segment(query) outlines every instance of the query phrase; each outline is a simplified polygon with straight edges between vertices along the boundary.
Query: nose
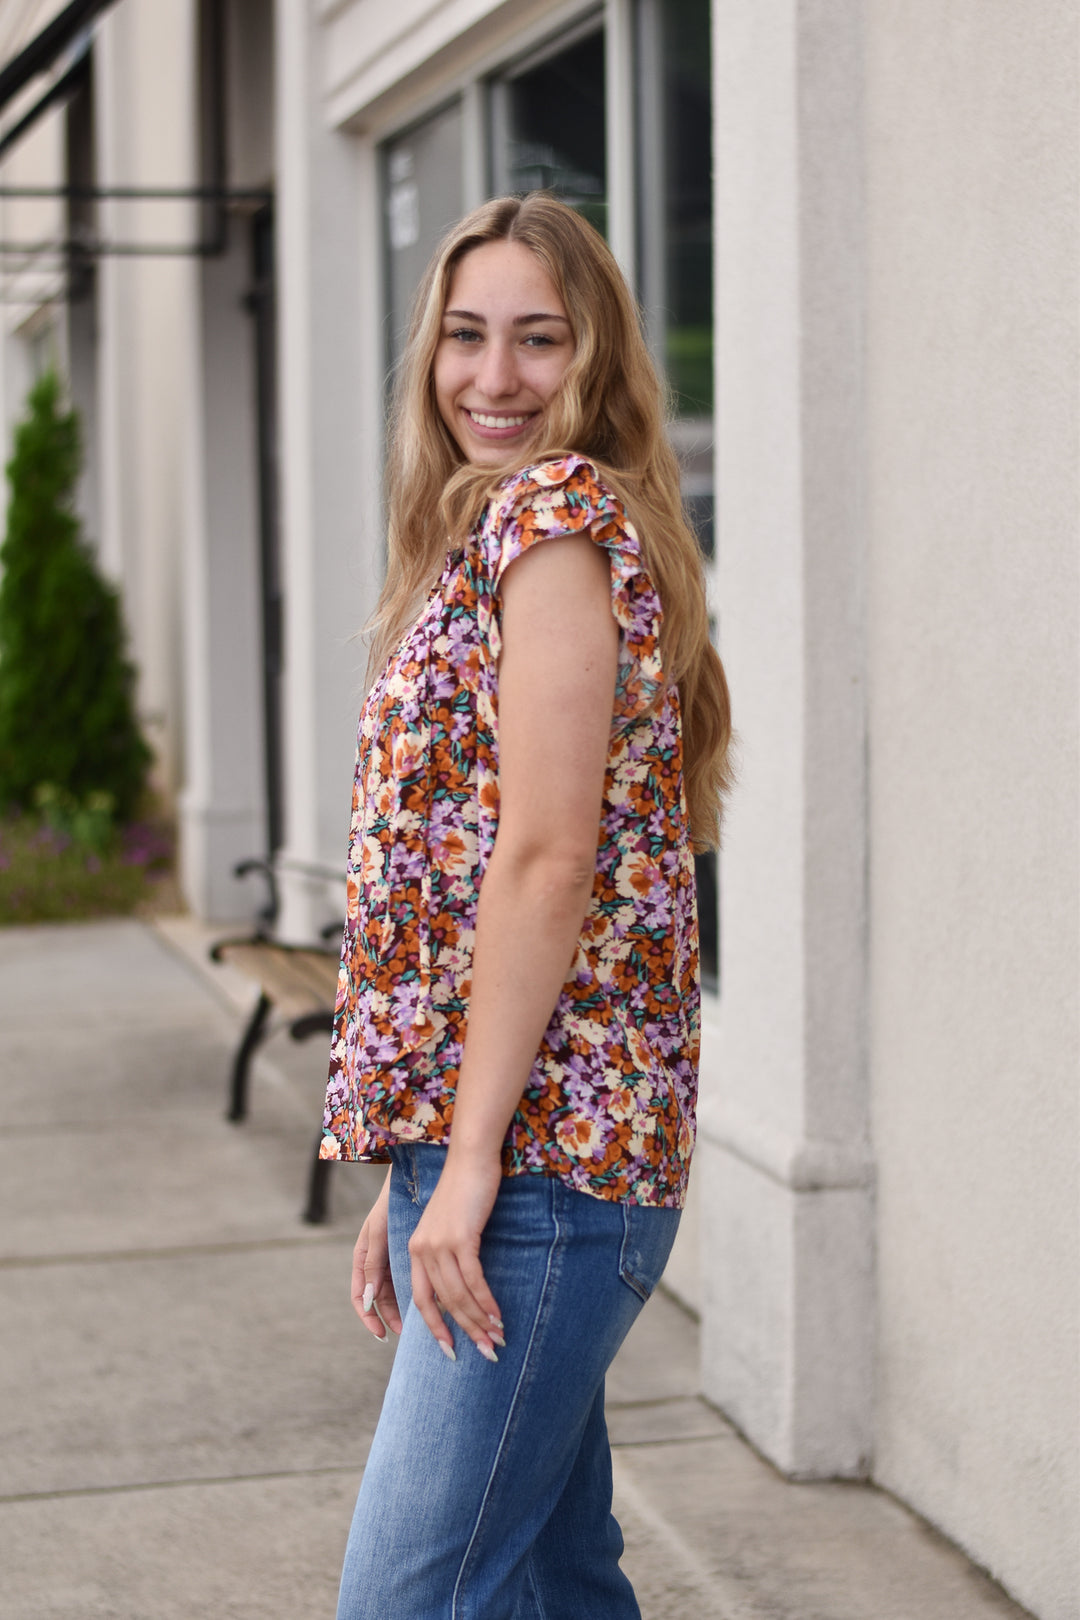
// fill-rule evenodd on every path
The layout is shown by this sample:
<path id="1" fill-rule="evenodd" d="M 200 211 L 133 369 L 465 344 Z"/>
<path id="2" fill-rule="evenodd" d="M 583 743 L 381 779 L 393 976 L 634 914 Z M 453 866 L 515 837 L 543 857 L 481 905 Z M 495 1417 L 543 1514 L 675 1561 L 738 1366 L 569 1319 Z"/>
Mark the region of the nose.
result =
<path id="1" fill-rule="evenodd" d="M 509 345 L 497 339 L 491 339 L 486 343 L 475 378 L 476 387 L 489 399 L 494 400 L 507 397 L 518 391 L 518 381 L 513 352 Z"/>

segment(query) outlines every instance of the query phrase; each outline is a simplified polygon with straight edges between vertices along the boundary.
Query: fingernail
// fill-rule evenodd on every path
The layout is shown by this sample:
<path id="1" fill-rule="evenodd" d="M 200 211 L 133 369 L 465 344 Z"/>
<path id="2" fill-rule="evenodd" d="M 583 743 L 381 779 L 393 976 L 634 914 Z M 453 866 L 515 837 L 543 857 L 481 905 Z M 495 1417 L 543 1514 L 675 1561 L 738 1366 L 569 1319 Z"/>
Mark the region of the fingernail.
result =
<path id="1" fill-rule="evenodd" d="M 504 1324 L 502 1320 L 496 1316 L 489 1314 L 489 1321 L 492 1326 L 493 1327 L 500 1332 L 504 1331 Z"/>
<path id="2" fill-rule="evenodd" d="M 506 1344 L 505 1339 L 500 1332 L 492 1331 L 491 1335 L 492 1341 L 501 1348 L 505 1348 Z"/>
<path id="3" fill-rule="evenodd" d="M 456 1354 L 451 1344 L 440 1339 L 436 1341 L 445 1355 L 452 1361 L 456 1361 Z"/>
<path id="4" fill-rule="evenodd" d="M 374 1284 L 369 1283 L 365 1288 L 362 1297 L 362 1309 L 365 1314 L 370 1312 L 373 1305 L 375 1289 Z"/>
<path id="5" fill-rule="evenodd" d="M 489 1345 L 477 1342 L 476 1347 L 482 1356 L 491 1363 L 498 1363 L 498 1358 L 493 1348 Z"/>

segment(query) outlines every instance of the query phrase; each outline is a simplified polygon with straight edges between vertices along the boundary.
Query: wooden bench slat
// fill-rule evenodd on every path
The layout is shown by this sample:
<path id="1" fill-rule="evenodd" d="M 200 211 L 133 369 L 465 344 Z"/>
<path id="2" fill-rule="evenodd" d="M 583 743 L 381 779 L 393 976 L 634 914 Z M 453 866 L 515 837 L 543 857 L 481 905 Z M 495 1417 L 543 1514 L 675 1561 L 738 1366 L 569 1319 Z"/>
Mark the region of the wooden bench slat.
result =
<path id="1" fill-rule="evenodd" d="M 252 1058 L 274 1026 L 270 1013 L 281 1015 L 297 1041 L 318 1033 L 325 1037 L 336 996 L 340 962 L 336 951 L 314 947 L 287 947 L 258 935 L 218 941 L 210 952 L 214 960 L 226 962 L 259 985 L 260 995 L 252 1010 L 233 1061 L 227 1115 L 229 1121 L 238 1122 L 246 1118 L 249 1073 Z M 316 1134 L 303 1219 L 315 1224 L 327 1218 L 327 1178 L 331 1162 L 321 1157 L 322 1129 Z"/>
<path id="2" fill-rule="evenodd" d="M 286 949 L 269 942 L 230 943 L 221 949 L 221 958 L 259 984 L 263 992 L 287 1019 L 333 1007 L 336 993 L 339 965 L 336 955 L 314 949 Z"/>

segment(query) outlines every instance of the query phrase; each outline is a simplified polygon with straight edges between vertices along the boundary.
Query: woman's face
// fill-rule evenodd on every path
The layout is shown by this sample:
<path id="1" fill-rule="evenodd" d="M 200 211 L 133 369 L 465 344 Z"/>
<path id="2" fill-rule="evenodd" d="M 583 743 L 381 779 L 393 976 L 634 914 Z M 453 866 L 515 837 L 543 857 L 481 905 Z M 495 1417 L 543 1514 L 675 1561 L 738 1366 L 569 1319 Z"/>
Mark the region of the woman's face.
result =
<path id="1" fill-rule="evenodd" d="M 529 249 L 513 241 L 496 241 L 472 249 L 457 265 L 452 276 L 434 361 L 434 381 L 438 412 L 466 460 L 474 466 L 494 469 L 521 462 L 523 450 L 537 434 L 546 405 L 554 395 L 574 354 L 574 342 L 567 313 L 546 271 Z"/>

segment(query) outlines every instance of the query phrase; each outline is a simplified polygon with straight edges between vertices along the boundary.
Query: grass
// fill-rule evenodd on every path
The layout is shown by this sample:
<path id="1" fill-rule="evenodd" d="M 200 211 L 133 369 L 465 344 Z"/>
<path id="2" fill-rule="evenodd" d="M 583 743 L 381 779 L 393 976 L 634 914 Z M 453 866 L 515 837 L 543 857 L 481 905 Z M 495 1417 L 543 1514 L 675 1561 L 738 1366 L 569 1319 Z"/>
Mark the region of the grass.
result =
<path id="1" fill-rule="evenodd" d="M 166 825 L 155 821 L 137 821 L 115 830 L 98 850 L 33 816 L 23 814 L 0 820 L 0 927 L 38 922 L 77 920 L 175 909 L 175 886 L 172 876 L 173 839 Z"/>

